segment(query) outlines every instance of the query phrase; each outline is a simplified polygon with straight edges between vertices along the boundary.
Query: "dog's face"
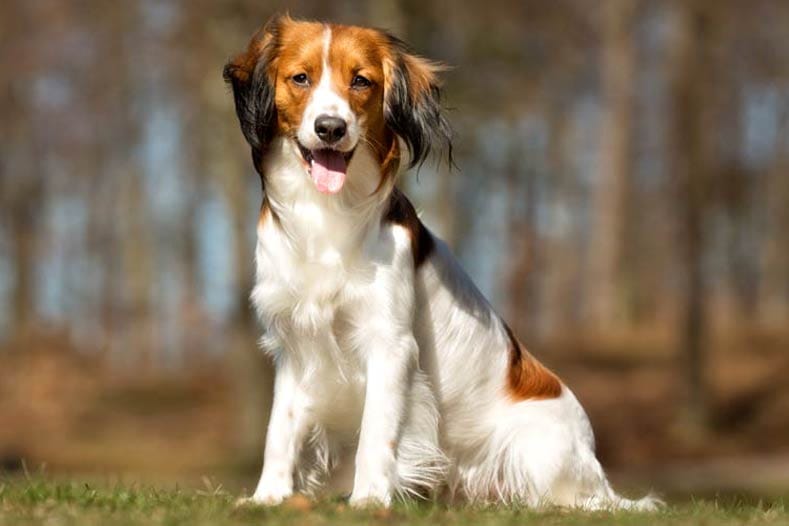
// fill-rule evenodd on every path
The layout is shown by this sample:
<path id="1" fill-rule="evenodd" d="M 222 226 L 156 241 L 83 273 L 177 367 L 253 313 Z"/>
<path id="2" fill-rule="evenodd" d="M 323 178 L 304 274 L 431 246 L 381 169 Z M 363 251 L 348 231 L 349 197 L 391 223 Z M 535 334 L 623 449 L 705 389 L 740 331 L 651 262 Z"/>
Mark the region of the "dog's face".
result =
<path id="1" fill-rule="evenodd" d="M 283 16 L 274 20 L 252 38 L 247 50 L 225 66 L 225 78 L 232 86 L 241 127 L 252 148 L 256 168 L 261 169 L 260 162 L 273 138 L 279 136 L 291 141 L 300 153 L 305 171 L 321 192 L 332 194 L 341 190 L 357 147 L 361 145 L 370 149 L 380 164 L 382 178 L 392 174 L 397 168 L 401 155 L 397 136 L 407 144 L 412 165 L 423 161 L 431 148 L 449 148 L 449 127 L 441 111 L 437 78 L 438 66 L 409 53 L 405 45 L 395 37 L 374 29 L 298 21 Z"/>

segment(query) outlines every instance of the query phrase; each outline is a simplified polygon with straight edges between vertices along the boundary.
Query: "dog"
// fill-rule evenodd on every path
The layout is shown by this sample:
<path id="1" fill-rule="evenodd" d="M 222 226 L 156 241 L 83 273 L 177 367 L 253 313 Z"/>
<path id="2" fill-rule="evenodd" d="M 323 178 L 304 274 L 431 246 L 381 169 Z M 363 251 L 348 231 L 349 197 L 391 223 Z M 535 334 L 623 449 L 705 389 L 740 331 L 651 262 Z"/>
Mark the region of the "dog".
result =
<path id="1" fill-rule="evenodd" d="M 594 453 L 594 437 L 587 416 L 569 388 L 526 350 L 460 267 L 446 245 L 423 225 L 410 202 L 395 185 L 400 168 L 419 166 L 432 150 L 446 155 L 451 163 L 451 130 L 441 106 L 438 75 L 443 67 L 414 54 L 404 42 L 383 30 L 299 20 L 280 15 L 254 34 L 247 48 L 224 67 L 224 77 L 232 89 L 238 119 L 265 189 L 257 230 L 256 281 L 250 298 L 266 329 L 261 344 L 275 364 L 274 395 L 260 479 L 254 494 L 243 502 L 274 506 L 295 493 L 344 492 L 353 506 L 389 506 L 395 498 L 436 496 L 454 502 L 512 503 L 598 508 L 652 509 L 658 501 L 650 496 L 634 501 L 620 497 L 611 488 Z"/>

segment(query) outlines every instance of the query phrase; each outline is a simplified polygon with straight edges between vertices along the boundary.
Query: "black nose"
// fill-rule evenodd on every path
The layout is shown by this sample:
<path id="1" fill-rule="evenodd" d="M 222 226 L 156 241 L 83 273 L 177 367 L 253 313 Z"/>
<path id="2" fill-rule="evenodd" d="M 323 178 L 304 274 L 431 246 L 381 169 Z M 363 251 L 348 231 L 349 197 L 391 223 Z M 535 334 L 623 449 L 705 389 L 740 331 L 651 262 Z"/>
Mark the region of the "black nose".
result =
<path id="1" fill-rule="evenodd" d="M 319 115 L 315 121 L 315 132 L 319 138 L 327 143 L 334 143 L 338 141 L 346 134 L 347 126 L 346 122 L 343 119 L 326 115 Z"/>

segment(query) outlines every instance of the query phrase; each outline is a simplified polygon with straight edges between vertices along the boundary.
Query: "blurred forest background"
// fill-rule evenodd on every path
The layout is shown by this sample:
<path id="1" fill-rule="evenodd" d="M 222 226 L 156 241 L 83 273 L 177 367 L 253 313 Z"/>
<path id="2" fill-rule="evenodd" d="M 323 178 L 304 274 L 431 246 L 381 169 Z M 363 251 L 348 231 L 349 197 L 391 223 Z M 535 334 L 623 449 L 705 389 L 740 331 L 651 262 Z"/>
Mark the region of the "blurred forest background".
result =
<path id="1" fill-rule="evenodd" d="M 259 467 L 270 385 L 270 367 L 255 346 L 260 331 L 247 302 L 253 275 L 254 229 L 262 194 L 220 73 L 226 60 L 245 45 L 253 31 L 275 13 L 384 27 L 408 40 L 419 53 L 454 66 L 445 76 L 445 96 L 456 132 L 457 171 L 429 164 L 401 179 L 430 227 L 449 242 L 473 278 L 536 355 L 559 372 L 585 404 L 598 434 L 599 454 L 620 483 L 652 486 L 665 492 L 718 491 L 786 492 L 789 484 L 789 124 L 789 2 L 782 0 L 490 0 L 474 3 L 408 0 L 267 1 L 261 0 L 4 0 L 0 10 L 0 471 L 47 465 L 50 472 L 114 474 L 185 481 L 206 474 L 230 487 L 251 487 Z"/>

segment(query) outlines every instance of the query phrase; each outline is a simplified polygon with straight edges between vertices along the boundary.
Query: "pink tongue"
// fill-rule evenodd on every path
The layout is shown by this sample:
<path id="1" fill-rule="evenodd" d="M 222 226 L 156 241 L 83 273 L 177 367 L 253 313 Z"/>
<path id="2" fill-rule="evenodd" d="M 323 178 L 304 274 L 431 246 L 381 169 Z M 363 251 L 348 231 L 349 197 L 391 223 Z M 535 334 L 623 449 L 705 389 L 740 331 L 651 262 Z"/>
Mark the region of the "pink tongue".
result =
<path id="1" fill-rule="evenodd" d="M 345 181 L 347 169 L 347 164 L 343 153 L 337 151 L 324 149 L 311 151 L 313 159 L 311 167 L 311 175 L 318 190 L 323 193 L 330 194 L 335 194 L 340 191 Z"/>

